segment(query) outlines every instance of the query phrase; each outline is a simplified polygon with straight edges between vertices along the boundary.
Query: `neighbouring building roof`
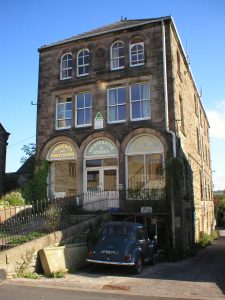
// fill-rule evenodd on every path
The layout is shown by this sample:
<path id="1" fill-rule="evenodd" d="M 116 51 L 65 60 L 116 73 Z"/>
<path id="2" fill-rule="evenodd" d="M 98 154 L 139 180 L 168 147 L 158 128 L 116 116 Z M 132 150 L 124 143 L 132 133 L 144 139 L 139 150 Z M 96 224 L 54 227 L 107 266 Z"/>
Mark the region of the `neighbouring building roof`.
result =
<path id="1" fill-rule="evenodd" d="M 157 22 L 168 19 L 173 19 L 169 16 L 165 16 L 167 17 L 154 18 L 140 19 L 134 19 L 132 20 L 124 18 L 119 21 L 97 28 L 81 34 L 76 35 L 66 39 L 47 45 L 42 46 L 39 50 L 39 51 L 43 49 L 62 44 L 67 43 L 78 40 L 88 38 L 92 36 L 95 36 L 111 32 L 125 29 L 133 27 L 145 25 L 145 24 Z"/>
<path id="2" fill-rule="evenodd" d="M 6 136 L 5 137 L 7 141 L 9 135 L 11 134 L 7 132 L 1 123 L 0 124 L 0 133 L 2 133 Z"/>

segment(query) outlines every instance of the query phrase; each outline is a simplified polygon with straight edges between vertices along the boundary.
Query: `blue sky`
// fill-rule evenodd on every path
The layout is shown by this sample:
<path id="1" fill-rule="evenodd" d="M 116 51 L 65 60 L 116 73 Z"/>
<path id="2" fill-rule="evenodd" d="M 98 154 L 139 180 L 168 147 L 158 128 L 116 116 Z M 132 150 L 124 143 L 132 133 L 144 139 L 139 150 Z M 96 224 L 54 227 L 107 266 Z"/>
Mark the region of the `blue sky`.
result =
<path id="1" fill-rule="evenodd" d="M 185 49 L 187 49 L 190 58 L 192 71 L 198 88 L 202 90 L 202 100 L 210 122 L 211 145 L 213 169 L 214 189 L 225 189 L 225 47 L 225 0 L 191 0 L 187 1 L 177 0 L 143 0 L 138 2 L 129 0 L 112 1 L 92 0 L 81 1 L 69 0 L 65 1 L 53 0 L 0 0 L 0 121 L 10 134 L 7 152 L 7 163 L 6 168 L 7 172 L 16 171 L 20 166 L 20 158 L 24 155 L 21 149 L 24 144 L 35 142 L 36 120 L 36 106 L 30 105 L 31 101 L 36 102 L 38 81 L 38 54 L 37 49 L 42 45 L 52 43 L 112 22 L 120 20 L 121 16 L 131 19 L 157 17 L 171 15 L 174 19 Z"/>

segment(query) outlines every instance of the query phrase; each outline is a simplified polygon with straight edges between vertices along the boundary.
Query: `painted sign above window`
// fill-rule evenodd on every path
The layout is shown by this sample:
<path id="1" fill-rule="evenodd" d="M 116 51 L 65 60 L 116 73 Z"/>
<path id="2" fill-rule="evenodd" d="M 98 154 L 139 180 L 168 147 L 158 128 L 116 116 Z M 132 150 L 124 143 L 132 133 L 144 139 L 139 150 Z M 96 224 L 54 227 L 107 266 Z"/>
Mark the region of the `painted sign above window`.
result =
<path id="1" fill-rule="evenodd" d="M 97 157 L 112 156 L 116 156 L 118 155 L 118 151 L 116 146 L 110 141 L 105 139 L 102 139 L 95 141 L 91 144 L 88 147 L 86 151 L 86 156 L 91 157 L 89 156 Z"/>
<path id="2" fill-rule="evenodd" d="M 74 149 L 70 144 L 66 143 L 59 143 L 55 145 L 50 149 L 50 150 L 47 157 L 47 160 L 51 161 L 56 160 L 73 160 L 77 158 L 77 155 Z"/>

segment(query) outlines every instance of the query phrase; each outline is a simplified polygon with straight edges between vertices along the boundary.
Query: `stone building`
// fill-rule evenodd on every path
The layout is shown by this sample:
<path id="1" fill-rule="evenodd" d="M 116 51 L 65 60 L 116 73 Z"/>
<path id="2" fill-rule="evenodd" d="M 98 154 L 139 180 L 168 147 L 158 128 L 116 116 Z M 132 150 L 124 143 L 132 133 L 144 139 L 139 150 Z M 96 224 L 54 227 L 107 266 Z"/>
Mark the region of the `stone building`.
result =
<path id="1" fill-rule="evenodd" d="M 178 199 L 172 199 L 161 231 L 168 230 L 167 238 L 178 245 L 181 237 L 183 250 L 189 248 L 193 240 L 197 241 L 203 232 L 211 232 L 213 224 L 212 184 L 209 139 L 209 124 L 173 19 L 169 16 L 155 19 L 123 20 L 40 48 L 37 124 L 37 149 L 36 160 L 46 159 L 50 162 L 48 184 L 49 182 L 49 196 L 58 197 L 71 196 L 83 193 L 124 189 L 135 190 L 164 189 L 166 184 L 166 163 L 171 156 L 183 162 L 183 168 L 180 176 L 182 180 L 182 192 Z M 155 216 L 159 223 L 162 214 L 159 210 Z"/>
<path id="2" fill-rule="evenodd" d="M 6 156 L 6 152 L 7 142 L 9 135 L 9 134 L 4 128 L 0 122 L 0 197 L 4 194 L 4 190 L 5 174 Z"/>

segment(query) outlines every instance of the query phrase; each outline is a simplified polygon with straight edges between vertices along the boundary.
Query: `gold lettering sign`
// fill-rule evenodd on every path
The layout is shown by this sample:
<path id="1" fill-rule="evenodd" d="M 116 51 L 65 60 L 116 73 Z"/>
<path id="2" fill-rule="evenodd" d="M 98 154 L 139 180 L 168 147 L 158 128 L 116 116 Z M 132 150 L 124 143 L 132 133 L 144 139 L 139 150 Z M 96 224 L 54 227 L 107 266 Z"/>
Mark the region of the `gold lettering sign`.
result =
<path id="1" fill-rule="evenodd" d="M 58 144 L 53 146 L 50 150 L 48 154 L 48 155 L 47 159 L 51 161 L 54 160 L 63 160 L 76 159 L 77 157 L 77 156 L 73 148 L 70 144 L 66 143 L 60 143 Z"/>
<path id="2" fill-rule="evenodd" d="M 116 156 L 118 155 L 118 151 L 116 147 L 113 143 L 109 141 L 104 139 L 105 140 L 101 139 L 103 140 L 98 140 L 92 143 L 88 148 L 86 152 L 86 156 Z"/>

